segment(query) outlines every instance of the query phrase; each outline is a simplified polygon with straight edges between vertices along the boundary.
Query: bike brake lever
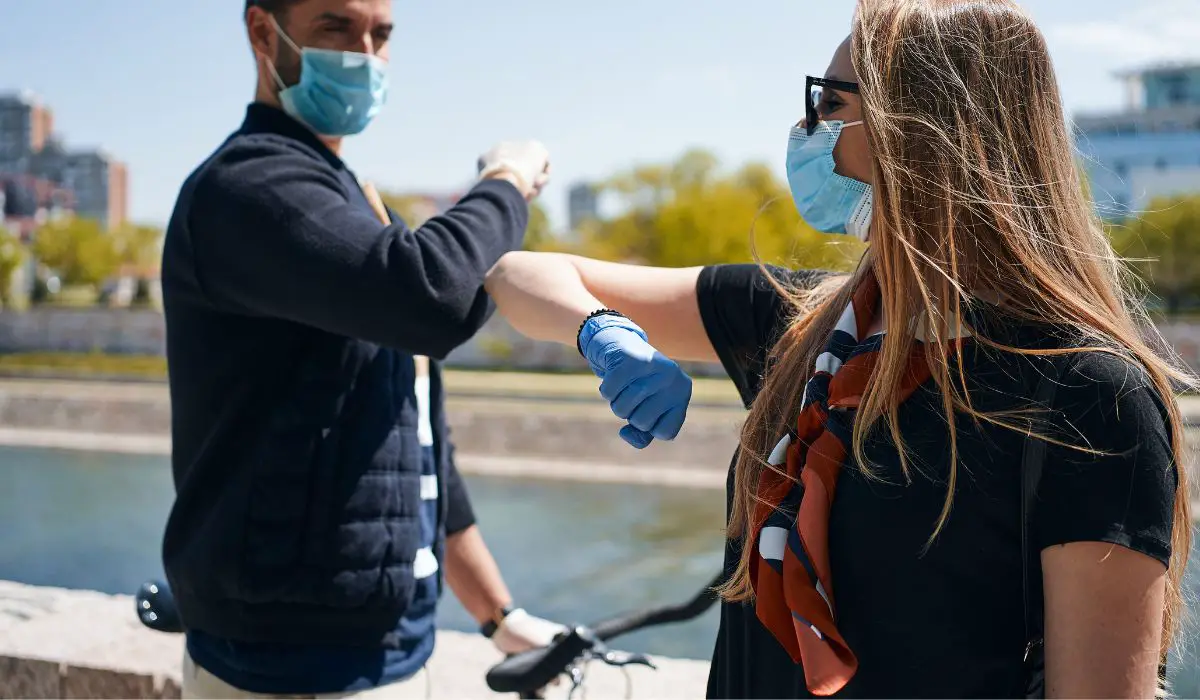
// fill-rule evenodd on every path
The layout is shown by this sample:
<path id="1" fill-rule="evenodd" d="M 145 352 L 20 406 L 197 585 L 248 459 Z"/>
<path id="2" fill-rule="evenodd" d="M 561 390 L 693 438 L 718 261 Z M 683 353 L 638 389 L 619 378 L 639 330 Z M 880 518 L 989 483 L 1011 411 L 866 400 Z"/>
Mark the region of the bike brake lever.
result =
<path id="1" fill-rule="evenodd" d="M 633 665 L 642 665 L 657 670 L 657 666 L 653 663 L 647 655 L 616 650 L 607 650 L 600 654 L 596 654 L 596 658 L 598 658 L 608 665 L 615 667 L 623 667 Z"/>

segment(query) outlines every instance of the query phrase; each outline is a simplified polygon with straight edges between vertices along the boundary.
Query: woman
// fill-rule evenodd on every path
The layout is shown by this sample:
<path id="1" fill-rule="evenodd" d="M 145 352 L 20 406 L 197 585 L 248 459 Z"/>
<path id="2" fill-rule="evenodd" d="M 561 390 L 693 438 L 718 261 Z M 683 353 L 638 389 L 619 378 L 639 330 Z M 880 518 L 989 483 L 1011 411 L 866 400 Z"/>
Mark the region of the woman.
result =
<path id="1" fill-rule="evenodd" d="M 824 230 L 857 232 L 869 241 L 868 252 L 850 277 L 732 265 L 693 269 L 649 269 L 558 255 L 511 254 L 491 274 L 487 286 L 512 324 L 531 337 L 581 345 L 617 415 L 631 420 L 622 435 L 636 445 L 676 433 L 691 388 L 671 359 L 722 361 L 750 409 L 731 476 L 725 598 L 708 691 L 714 697 L 1013 697 L 1027 692 L 1026 650 L 1040 630 L 1027 630 L 1023 537 L 1030 537 L 1033 603 L 1044 616 L 1045 691 L 1049 696 L 1147 697 L 1155 693 L 1159 663 L 1181 616 L 1180 582 L 1190 542 L 1180 418 L 1171 396 L 1172 382 L 1191 379 L 1145 345 L 1114 255 L 1083 193 L 1046 44 L 1029 18 L 1009 0 L 861 0 L 850 37 L 839 49 L 789 144 L 788 177 L 797 206 L 809 223 Z M 1045 449 L 1028 531 L 1022 525 L 1022 472 L 1031 440 Z M 1047 380 L 1057 391 L 1039 406 Z"/>

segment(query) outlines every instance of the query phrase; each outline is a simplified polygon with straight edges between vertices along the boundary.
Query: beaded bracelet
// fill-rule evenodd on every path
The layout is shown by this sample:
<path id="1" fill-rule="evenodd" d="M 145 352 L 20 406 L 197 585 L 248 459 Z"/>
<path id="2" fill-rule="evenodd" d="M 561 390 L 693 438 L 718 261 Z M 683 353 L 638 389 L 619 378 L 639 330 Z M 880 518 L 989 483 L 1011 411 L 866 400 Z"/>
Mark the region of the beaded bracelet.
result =
<path id="1" fill-rule="evenodd" d="M 615 310 L 606 308 L 602 308 L 590 313 L 581 323 L 577 332 L 577 349 L 582 357 L 586 358 L 580 341 L 580 337 L 584 328 L 589 321 L 595 318 L 608 315 L 626 318 L 623 314 Z"/>

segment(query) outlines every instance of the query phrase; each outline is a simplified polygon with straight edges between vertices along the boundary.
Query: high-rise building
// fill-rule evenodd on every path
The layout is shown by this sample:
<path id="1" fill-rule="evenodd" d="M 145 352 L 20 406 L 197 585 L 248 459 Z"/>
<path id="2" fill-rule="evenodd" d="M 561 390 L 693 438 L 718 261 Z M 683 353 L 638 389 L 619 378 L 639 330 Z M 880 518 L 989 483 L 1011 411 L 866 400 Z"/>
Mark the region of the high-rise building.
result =
<path id="1" fill-rule="evenodd" d="M 67 198 L 56 192 L 53 202 L 60 207 L 68 200 L 77 215 L 99 220 L 110 230 L 126 224 L 128 213 L 128 179 L 126 166 L 101 150 L 93 149 L 70 151 L 53 134 L 53 115 L 31 92 L 0 95 L 0 175 L 41 183 L 40 189 L 66 189 L 72 194 Z"/>
<path id="2" fill-rule="evenodd" d="M 1075 118 L 1078 135 L 1077 142 L 1100 215 L 1109 220 L 1120 220 L 1145 210 L 1154 198 L 1200 192 L 1200 63 L 1176 63 L 1159 65 L 1120 74 L 1126 89 L 1127 98 L 1125 108 L 1111 113 L 1080 115 Z"/>
<path id="3" fill-rule="evenodd" d="M 571 187 L 568 193 L 568 220 L 569 230 L 573 233 L 578 232 L 581 226 L 585 223 L 599 218 L 599 196 L 596 187 L 590 183 L 577 183 Z"/>
<path id="4" fill-rule="evenodd" d="M 49 109 L 41 105 L 36 96 L 28 92 L 15 94 L 0 95 L 0 167 L 12 171 L 28 163 L 28 159 L 43 148 L 52 131 L 53 117 Z"/>
<path id="5" fill-rule="evenodd" d="M 127 181 L 126 166 L 101 150 L 84 150 L 66 154 L 62 185 L 75 192 L 75 211 L 78 216 L 101 221 L 111 230 L 121 227 L 127 220 Z"/>

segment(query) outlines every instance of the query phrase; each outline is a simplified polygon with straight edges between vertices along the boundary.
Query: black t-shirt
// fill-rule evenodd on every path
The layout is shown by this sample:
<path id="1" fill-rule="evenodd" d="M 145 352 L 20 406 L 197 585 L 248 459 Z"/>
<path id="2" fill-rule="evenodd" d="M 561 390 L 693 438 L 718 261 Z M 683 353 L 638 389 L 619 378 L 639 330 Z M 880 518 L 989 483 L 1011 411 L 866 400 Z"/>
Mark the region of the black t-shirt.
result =
<path id="1" fill-rule="evenodd" d="M 831 514 L 829 545 L 839 630 L 859 659 L 857 675 L 837 697 L 1015 697 L 1023 692 L 1022 658 L 1026 642 L 1022 578 L 1020 475 L 1024 434 L 964 418 L 957 425 L 959 477 L 949 521 L 931 547 L 923 553 L 944 504 L 950 440 L 938 395 L 929 382 L 900 407 L 897 419 L 914 463 L 907 484 L 894 446 L 883 439 L 866 443 L 875 478 L 868 480 L 852 462 L 841 471 Z M 1139 370 L 1110 354 L 1088 353 L 1057 358 L 1062 376 L 1049 418 L 1057 435 L 1075 445 L 1088 444 L 1102 456 L 1049 445 L 1032 523 L 1034 542 L 1039 549 L 1074 541 L 1101 541 L 1125 546 L 1166 563 L 1169 558 L 1176 477 L 1163 403 Z M 788 322 L 789 308 L 755 265 L 721 265 L 703 270 L 696 291 L 707 334 L 747 406 L 759 390 L 766 356 Z M 708 688 L 709 698 L 809 698 L 802 671 L 745 604 L 723 604 Z M 1047 361 L 985 348 L 968 340 L 964 353 L 970 399 L 982 411 L 1028 408 Z M 1004 321 L 995 313 L 975 331 L 1022 348 L 1061 344 L 1043 330 Z M 772 274 L 792 285 L 812 286 L 822 273 L 772 270 Z M 727 544 L 724 569 L 730 573 L 738 560 L 738 544 Z"/>

